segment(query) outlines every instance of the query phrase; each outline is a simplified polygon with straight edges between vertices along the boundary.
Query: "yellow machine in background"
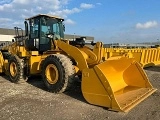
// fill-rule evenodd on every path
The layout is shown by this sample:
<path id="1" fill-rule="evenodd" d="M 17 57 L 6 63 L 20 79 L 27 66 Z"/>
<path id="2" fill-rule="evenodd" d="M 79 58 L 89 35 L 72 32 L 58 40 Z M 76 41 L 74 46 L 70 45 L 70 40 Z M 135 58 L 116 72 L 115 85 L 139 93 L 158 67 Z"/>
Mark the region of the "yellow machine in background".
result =
<path id="1" fill-rule="evenodd" d="M 129 49 L 123 48 L 104 48 L 105 54 L 107 58 L 109 58 L 115 56 L 121 56 L 128 55 L 126 56 L 131 57 L 133 58 L 142 65 L 143 69 L 144 68 L 152 66 L 159 65 L 160 63 L 160 48 L 156 47 L 158 48 L 135 48 L 131 49 L 127 48 Z"/>
<path id="2" fill-rule="evenodd" d="M 156 89 L 153 88 L 148 79 L 145 73 L 139 64 L 133 58 L 123 57 L 112 57 L 108 59 L 104 56 L 103 44 L 100 42 L 94 43 L 90 43 L 94 46 L 93 50 L 85 45 L 85 40 L 82 38 L 78 38 L 74 41 L 70 41 L 64 40 L 64 30 L 63 19 L 58 17 L 47 15 L 41 14 L 27 19 L 29 22 L 29 28 L 26 20 L 25 23 L 25 35 L 19 35 L 19 28 L 15 28 L 16 34 L 15 41 L 11 45 L 1 49 L 0 54 L 0 73 L 4 72 L 9 76 L 11 81 L 17 83 L 22 81 L 26 81 L 28 77 L 32 75 L 41 74 L 45 85 L 49 91 L 56 93 L 61 93 L 72 87 L 74 80 L 74 78 L 77 74 L 81 79 L 81 88 L 84 98 L 90 103 L 96 105 L 103 106 L 116 111 L 128 111 L 140 102 L 153 93 Z"/>

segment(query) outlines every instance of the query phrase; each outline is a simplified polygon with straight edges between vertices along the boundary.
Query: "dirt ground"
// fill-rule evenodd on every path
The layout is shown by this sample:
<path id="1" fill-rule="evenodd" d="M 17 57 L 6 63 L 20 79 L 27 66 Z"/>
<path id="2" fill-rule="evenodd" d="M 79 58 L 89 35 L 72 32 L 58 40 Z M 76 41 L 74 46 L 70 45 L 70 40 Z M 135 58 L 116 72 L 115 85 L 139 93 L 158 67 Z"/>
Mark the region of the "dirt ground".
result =
<path id="1" fill-rule="evenodd" d="M 145 70 L 153 86 L 158 89 L 157 91 L 127 113 L 109 111 L 105 108 L 92 105 L 88 104 L 84 99 L 80 90 L 80 86 L 77 82 L 77 86 L 71 91 L 66 92 L 62 94 L 54 94 L 47 91 L 40 77 L 34 77 L 30 78 L 28 82 L 19 84 L 15 84 L 10 82 L 7 77 L 3 76 L 0 77 L 0 120 L 37 120 L 79 120 L 83 119 L 90 120 L 103 120 L 107 119 L 116 120 L 160 120 L 160 67 L 150 67 Z"/>

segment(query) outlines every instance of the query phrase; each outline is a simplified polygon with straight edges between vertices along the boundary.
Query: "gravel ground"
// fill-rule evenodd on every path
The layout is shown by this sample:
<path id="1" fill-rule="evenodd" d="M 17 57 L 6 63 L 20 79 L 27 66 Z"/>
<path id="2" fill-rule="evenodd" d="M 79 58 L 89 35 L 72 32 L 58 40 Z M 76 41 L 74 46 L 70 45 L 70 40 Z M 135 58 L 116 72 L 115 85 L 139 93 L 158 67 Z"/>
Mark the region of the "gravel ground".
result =
<path id="1" fill-rule="evenodd" d="M 55 94 L 51 93 L 46 90 L 40 77 L 31 77 L 27 83 L 15 84 L 10 82 L 6 76 L 0 76 L 0 120 L 55 120 L 53 119 L 60 120 L 79 120 L 83 119 L 90 120 L 107 120 L 105 119 L 118 120 L 159 120 L 160 116 L 160 67 L 152 67 L 145 70 L 153 86 L 158 89 L 156 92 L 142 102 L 127 113 L 109 111 L 105 108 L 92 105 L 88 104 L 84 99 L 80 90 L 80 86 L 77 82 L 77 87 L 70 91 L 66 92 L 62 94 Z"/>

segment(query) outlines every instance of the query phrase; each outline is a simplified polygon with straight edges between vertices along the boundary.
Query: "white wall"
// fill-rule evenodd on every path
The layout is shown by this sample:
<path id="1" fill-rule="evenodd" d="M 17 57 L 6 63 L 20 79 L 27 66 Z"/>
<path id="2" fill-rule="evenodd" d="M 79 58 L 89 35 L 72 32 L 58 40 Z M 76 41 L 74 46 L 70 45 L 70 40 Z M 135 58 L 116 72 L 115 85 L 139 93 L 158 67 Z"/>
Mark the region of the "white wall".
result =
<path id="1" fill-rule="evenodd" d="M 0 41 L 12 41 L 13 38 L 14 40 L 14 35 L 4 35 L 0 34 Z"/>

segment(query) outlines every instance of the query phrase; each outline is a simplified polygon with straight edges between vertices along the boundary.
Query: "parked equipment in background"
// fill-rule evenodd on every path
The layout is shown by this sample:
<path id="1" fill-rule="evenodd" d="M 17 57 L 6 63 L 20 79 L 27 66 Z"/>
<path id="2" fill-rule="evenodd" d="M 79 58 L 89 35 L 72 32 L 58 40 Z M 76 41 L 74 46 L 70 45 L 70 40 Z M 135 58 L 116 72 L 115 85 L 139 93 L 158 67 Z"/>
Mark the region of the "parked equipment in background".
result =
<path id="1" fill-rule="evenodd" d="M 130 49 L 122 48 L 104 48 L 105 54 L 103 55 L 107 57 L 105 58 L 108 58 L 116 56 L 123 56 L 127 55 L 128 57 L 133 58 L 138 62 L 140 63 L 143 68 L 149 67 L 157 65 L 160 65 L 160 48 L 134 48 L 132 49 L 128 48 Z"/>
<path id="2" fill-rule="evenodd" d="M 0 54 L 0 72 L 5 74 L 9 76 L 11 81 L 15 83 L 26 81 L 28 77 L 32 75 L 41 74 L 45 85 L 49 91 L 56 93 L 60 93 L 65 91 L 71 88 L 73 84 L 75 75 L 81 77 L 81 88 L 84 98 L 90 103 L 96 105 L 102 106 L 117 111 L 128 111 L 140 102 L 157 90 L 153 88 L 148 79 L 140 64 L 136 62 L 133 58 L 129 58 L 124 56 L 118 57 L 110 57 L 108 60 L 104 55 L 103 43 L 99 42 L 95 43 L 90 43 L 94 46 L 93 49 L 86 46 L 83 38 L 70 41 L 64 40 L 64 28 L 63 19 L 58 17 L 42 14 L 26 19 L 30 22 L 25 21 L 25 35 L 20 33 L 20 29 L 16 27 L 15 28 L 16 33 L 15 40 L 12 44 L 6 47 L 1 49 Z"/>

